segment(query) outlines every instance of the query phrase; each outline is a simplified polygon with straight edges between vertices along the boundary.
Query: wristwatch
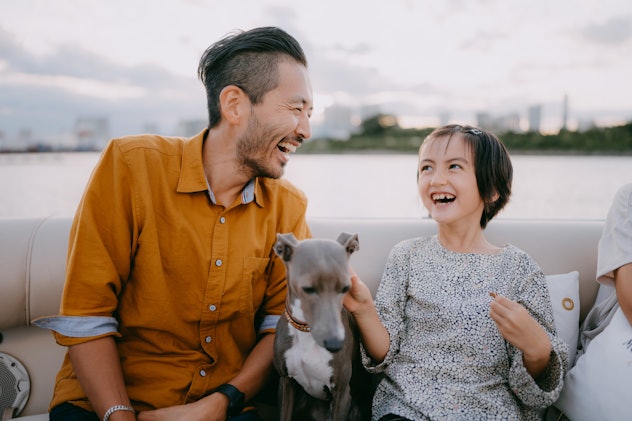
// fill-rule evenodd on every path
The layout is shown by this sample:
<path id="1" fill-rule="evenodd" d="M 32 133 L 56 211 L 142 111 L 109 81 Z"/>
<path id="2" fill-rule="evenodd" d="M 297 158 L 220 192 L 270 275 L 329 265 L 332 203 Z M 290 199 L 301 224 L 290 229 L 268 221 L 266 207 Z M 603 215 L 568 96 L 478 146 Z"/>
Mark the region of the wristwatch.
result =
<path id="1" fill-rule="evenodd" d="M 245 401 L 245 394 L 236 387 L 230 384 L 222 384 L 213 391 L 213 393 L 218 392 L 223 394 L 228 397 L 229 401 L 229 405 L 227 413 L 230 416 L 240 415 L 244 407 Z"/>

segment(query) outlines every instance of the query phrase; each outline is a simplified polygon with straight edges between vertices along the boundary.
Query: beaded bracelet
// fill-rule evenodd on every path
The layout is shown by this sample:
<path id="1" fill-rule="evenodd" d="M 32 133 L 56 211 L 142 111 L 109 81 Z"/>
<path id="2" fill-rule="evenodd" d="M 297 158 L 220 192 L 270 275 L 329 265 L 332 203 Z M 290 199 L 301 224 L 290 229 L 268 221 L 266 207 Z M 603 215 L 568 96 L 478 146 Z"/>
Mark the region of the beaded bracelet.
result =
<path id="1" fill-rule="evenodd" d="M 124 405 L 114 405 L 107 410 L 103 417 L 103 421 L 109 421 L 110 416 L 115 412 L 118 411 L 127 411 L 135 413 L 135 411 L 132 407 Z"/>

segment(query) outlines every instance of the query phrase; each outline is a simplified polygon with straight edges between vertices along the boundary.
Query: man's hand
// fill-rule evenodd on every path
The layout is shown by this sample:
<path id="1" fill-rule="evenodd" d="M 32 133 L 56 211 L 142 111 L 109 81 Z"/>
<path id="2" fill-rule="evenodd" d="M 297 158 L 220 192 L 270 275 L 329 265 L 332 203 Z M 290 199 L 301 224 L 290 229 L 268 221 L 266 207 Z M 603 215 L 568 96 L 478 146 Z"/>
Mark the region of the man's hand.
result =
<path id="1" fill-rule="evenodd" d="M 154 410 L 140 412 L 137 417 L 138 421 L 223 421 L 227 420 L 228 398 L 220 393 L 214 393 L 202 399 L 193 403 Z"/>

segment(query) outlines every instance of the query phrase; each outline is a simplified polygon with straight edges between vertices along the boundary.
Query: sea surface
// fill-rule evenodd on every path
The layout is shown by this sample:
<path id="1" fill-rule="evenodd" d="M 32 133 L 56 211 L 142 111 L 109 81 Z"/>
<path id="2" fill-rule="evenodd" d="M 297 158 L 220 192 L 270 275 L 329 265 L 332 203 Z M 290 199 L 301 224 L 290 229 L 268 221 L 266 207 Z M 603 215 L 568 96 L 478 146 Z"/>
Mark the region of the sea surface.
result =
<path id="1" fill-rule="evenodd" d="M 309 198 L 308 217 L 423 217 L 428 216 L 417 196 L 416 179 L 416 154 L 344 154 L 340 155 L 294 155 L 287 165 L 285 175 L 305 192 Z M 514 172 L 513 194 L 509 204 L 496 218 L 533 219 L 604 219 L 616 190 L 623 184 L 632 182 L 632 156 L 563 156 L 513 155 Z M 46 153 L 0 154 L 0 218 L 60 216 L 73 216 L 91 172 L 98 159 L 99 153 L 78 152 L 74 153 Z"/>

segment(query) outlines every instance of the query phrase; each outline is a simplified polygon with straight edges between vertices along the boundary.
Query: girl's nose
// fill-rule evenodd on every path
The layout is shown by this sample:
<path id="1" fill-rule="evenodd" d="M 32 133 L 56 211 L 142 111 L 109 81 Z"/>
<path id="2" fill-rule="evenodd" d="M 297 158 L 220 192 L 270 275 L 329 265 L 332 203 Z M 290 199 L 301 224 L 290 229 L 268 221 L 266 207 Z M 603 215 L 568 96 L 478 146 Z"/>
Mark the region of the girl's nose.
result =
<path id="1" fill-rule="evenodd" d="M 431 179 L 431 185 L 435 186 L 439 186 L 447 184 L 446 183 L 446 178 L 442 170 L 437 169 L 434 172 Z"/>

